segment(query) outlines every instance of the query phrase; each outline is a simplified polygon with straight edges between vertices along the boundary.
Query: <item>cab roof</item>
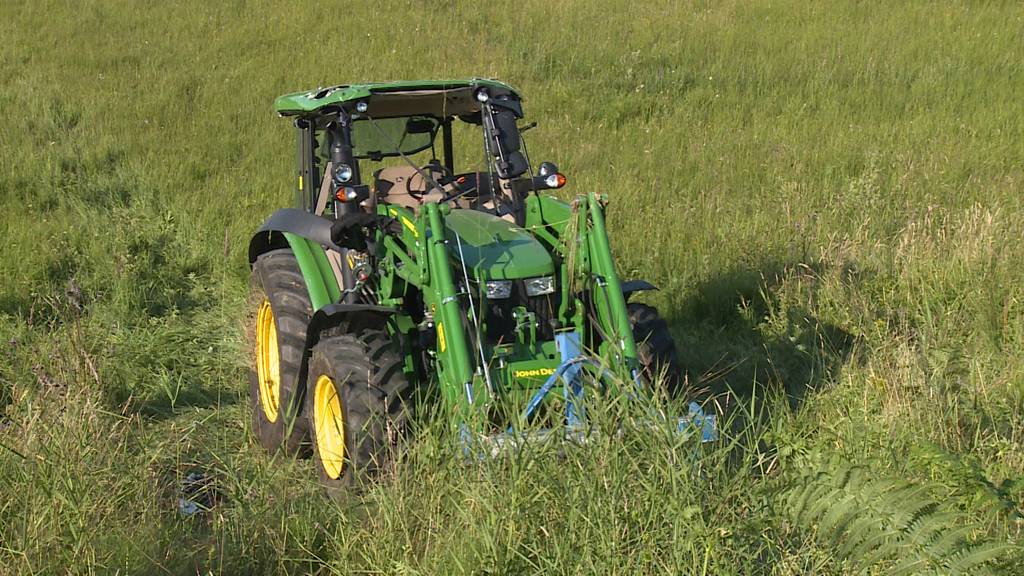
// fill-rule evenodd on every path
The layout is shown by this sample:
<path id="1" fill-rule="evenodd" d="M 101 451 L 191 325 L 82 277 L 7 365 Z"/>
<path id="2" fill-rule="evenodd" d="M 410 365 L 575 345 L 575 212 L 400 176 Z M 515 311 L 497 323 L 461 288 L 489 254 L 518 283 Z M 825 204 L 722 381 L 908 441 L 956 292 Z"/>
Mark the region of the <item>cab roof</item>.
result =
<path id="1" fill-rule="evenodd" d="M 473 78 L 467 79 L 402 81 L 340 85 L 284 95 L 277 98 L 274 104 L 275 109 L 281 116 L 318 116 L 335 112 L 340 108 L 353 111 L 357 102 L 366 102 L 365 115 L 377 118 L 428 115 L 440 118 L 476 113 L 480 109 L 474 93 L 480 88 L 486 88 L 495 96 L 503 94 L 516 100 L 520 99 L 514 88 L 502 82 L 492 79 Z"/>

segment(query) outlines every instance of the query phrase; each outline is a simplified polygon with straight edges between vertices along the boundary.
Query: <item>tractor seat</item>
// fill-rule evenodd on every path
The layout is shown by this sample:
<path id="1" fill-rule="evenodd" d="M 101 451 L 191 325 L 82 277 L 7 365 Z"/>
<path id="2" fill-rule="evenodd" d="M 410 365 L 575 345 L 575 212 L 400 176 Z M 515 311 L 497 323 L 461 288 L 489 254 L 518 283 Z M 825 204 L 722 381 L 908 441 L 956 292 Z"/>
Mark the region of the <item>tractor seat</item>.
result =
<path id="1" fill-rule="evenodd" d="M 429 184 L 412 166 L 394 166 L 381 169 L 374 173 L 375 182 L 374 186 L 378 201 L 394 204 L 415 210 L 423 203 L 440 201 L 446 194 L 435 189 L 428 192 Z M 441 173 L 434 170 L 431 175 L 435 180 L 441 178 Z M 418 196 L 410 195 L 410 191 Z"/>

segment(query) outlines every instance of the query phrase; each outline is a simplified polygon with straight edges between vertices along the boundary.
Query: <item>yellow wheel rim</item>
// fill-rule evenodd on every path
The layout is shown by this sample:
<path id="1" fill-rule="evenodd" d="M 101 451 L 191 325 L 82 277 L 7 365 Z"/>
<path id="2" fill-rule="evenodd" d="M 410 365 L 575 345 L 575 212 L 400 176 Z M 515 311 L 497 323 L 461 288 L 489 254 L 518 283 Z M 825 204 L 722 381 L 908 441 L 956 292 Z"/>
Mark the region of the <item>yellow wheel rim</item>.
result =
<path id="1" fill-rule="evenodd" d="M 269 301 L 264 300 L 259 309 L 256 322 L 256 363 L 259 388 L 259 397 L 261 408 L 269 422 L 276 422 L 279 416 L 280 396 L 280 365 L 276 323 Z"/>
<path id="2" fill-rule="evenodd" d="M 343 472 L 345 453 L 345 425 L 342 404 L 333 381 L 328 375 L 320 375 L 316 382 L 314 392 L 314 402 L 313 411 L 315 432 L 318 452 L 320 460 L 327 475 L 333 479 L 339 478 Z"/>

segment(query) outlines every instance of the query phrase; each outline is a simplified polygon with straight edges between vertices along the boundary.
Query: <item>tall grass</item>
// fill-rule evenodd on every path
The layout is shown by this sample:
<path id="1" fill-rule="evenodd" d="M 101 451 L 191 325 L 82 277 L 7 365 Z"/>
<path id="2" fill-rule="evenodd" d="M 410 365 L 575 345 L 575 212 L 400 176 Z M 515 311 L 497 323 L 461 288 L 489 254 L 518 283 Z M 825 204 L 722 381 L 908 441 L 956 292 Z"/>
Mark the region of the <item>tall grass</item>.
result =
<path id="1" fill-rule="evenodd" d="M 951 573 L 965 550 L 998 551 L 982 568 L 1009 574 L 1023 572 L 1021 503 L 1024 498 L 1024 204 L 1024 11 L 1018 3 L 591 2 L 520 2 L 511 7 L 463 2 L 261 3 L 14 2 L 0 5 L 0 227 L 6 240 L 0 266 L 0 573 L 279 573 L 690 573 L 723 574 L 887 573 L 899 565 L 891 556 L 848 554 L 853 526 L 886 526 L 891 548 Z M 722 442 L 699 450 L 658 433 L 608 437 L 568 450 L 544 446 L 513 456 L 466 466 L 428 422 L 390 475 L 339 505 L 323 499 L 309 464 L 261 454 L 248 439 L 244 371 L 249 361 L 244 335 L 248 235 L 270 211 L 291 202 L 292 129 L 269 111 L 277 94 L 341 81 L 468 76 L 500 76 L 523 90 L 528 115 L 541 125 L 529 133 L 532 159 L 558 161 L 574 191 L 601 190 L 612 197 L 609 225 L 622 276 L 647 278 L 663 290 L 646 298 L 670 319 L 691 383 L 715 391 L 727 421 Z M 917 489 L 919 509 L 950 525 L 930 542 L 911 542 L 911 530 L 868 505 L 851 518 L 849 505 L 896 485 Z M 209 484 L 211 511 L 187 518 L 177 512 L 182 479 L 201 471 Z M 802 507 L 794 494 L 828 494 L 825 508 Z M 949 555 L 927 555 L 944 534 Z M 851 484 L 847 470 L 867 470 Z"/>

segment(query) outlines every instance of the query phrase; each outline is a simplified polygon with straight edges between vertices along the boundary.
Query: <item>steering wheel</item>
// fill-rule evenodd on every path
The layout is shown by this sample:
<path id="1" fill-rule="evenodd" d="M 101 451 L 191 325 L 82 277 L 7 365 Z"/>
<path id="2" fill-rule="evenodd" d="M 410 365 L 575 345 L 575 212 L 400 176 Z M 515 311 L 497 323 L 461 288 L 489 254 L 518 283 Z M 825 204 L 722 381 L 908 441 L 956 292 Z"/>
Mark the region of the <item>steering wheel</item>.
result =
<path id="1" fill-rule="evenodd" d="M 420 168 L 419 171 L 428 175 L 440 184 L 437 178 L 433 178 L 433 172 L 440 172 L 442 178 L 449 177 L 454 177 L 453 173 L 446 167 L 438 163 L 428 163 Z M 428 189 L 424 192 L 414 191 L 411 185 L 414 179 L 418 178 L 423 179 L 418 171 L 417 174 L 407 179 L 405 185 L 406 192 L 413 198 L 422 203 L 422 197 L 426 194 L 432 191 L 432 184 L 428 181 L 423 182 Z M 443 193 L 443 190 L 438 190 Z"/>
<path id="2" fill-rule="evenodd" d="M 495 174 L 482 172 L 468 172 L 452 176 L 450 182 L 454 186 L 454 191 L 447 191 L 447 195 L 440 202 L 449 202 L 472 193 L 471 203 L 478 204 L 490 200 L 494 203 L 496 213 L 501 213 L 509 202 L 501 192 L 500 185 L 494 180 Z"/>

